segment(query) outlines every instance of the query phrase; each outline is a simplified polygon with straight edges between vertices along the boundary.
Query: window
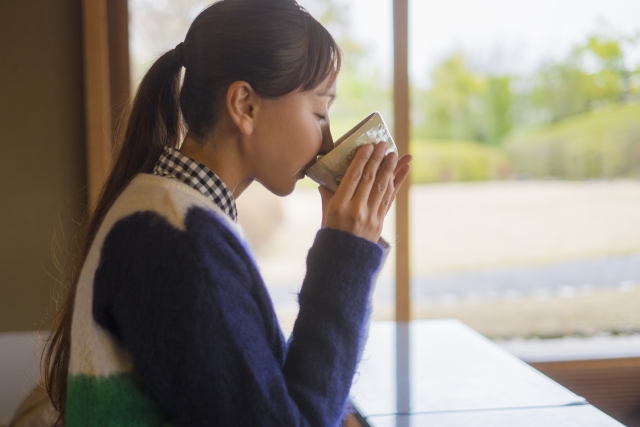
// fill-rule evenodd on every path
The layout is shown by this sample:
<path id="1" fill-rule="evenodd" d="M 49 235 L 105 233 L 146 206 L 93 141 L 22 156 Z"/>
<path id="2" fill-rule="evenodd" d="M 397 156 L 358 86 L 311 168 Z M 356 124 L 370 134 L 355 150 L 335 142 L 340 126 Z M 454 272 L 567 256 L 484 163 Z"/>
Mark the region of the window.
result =
<path id="1" fill-rule="evenodd" d="M 640 47 L 638 38 L 640 5 L 632 1 L 616 0 L 605 4 L 570 1 L 517 2 L 502 0 L 475 1 L 457 0 L 441 3 L 414 1 L 410 3 L 410 59 L 412 91 L 412 151 L 415 157 L 411 204 L 412 298 L 414 318 L 456 317 L 489 337 L 546 337 L 634 332 L 640 326 L 636 308 L 640 298 L 640 229 L 637 224 L 640 213 Z"/>

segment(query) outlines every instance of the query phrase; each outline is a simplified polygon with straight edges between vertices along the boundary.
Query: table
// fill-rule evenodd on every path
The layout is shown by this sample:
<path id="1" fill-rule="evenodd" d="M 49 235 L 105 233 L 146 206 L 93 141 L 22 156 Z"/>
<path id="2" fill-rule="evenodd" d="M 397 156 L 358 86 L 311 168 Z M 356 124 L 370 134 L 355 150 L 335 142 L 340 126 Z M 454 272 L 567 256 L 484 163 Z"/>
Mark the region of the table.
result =
<path id="1" fill-rule="evenodd" d="M 613 427 L 622 425 L 591 405 L 586 404 L 582 405 L 541 408 L 513 409 L 482 411 L 468 411 L 437 413 L 429 413 L 405 415 L 397 415 L 375 416 L 368 418 L 369 424 L 378 427 L 398 427 L 402 426 L 413 427 L 458 427 L 462 426 L 518 427 Z"/>
<path id="2" fill-rule="evenodd" d="M 522 426 L 620 426 L 622 425 L 588 404 L 585 399 L 571 392 L 504 350 L 457 320 L 431 320 L 406 323 L 376 322 L 371 324 L 367 341 L 351 392 L 351 402 L 361 416 L 361 424 L 378 427 L 397 426 L 499 426 L 515 425 Z"/>

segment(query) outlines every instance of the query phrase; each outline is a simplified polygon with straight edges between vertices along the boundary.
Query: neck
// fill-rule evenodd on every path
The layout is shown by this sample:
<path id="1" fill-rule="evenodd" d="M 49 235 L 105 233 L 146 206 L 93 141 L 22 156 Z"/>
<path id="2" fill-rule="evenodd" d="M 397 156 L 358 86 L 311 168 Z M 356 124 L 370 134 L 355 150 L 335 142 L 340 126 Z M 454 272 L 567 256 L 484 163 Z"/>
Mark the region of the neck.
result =
<path id="1" fill-rule="evenodd" d="M 236 200 L 245 191 L 254 180 L 243 161 L 239 148 L 239 144 L 234 143 L 233 138 L 215 137 L 215 143 L 213 142 L 214 138 L 203 142 L 198 141 L 191 133 L 187 133 L 179 151 L 186 156 L 203 164 L 213 171 L 228 188 Z"/>

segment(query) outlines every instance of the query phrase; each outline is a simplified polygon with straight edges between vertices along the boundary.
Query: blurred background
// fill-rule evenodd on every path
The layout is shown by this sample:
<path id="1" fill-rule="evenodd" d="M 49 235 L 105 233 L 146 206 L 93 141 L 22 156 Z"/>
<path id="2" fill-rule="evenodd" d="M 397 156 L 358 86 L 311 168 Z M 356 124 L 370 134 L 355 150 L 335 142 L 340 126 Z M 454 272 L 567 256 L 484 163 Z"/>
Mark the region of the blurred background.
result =
<path id="1" fill-rule="evenodd" d="M 410 1 L 409 49 L 412 171 L 410 196 L 411 278 L 413 319 L 456 317 L 493 339 L 640 333 L 640 153 L 640 4 L 632 0 L 592 1 L 544 0 L 528 4 L 503 0 L 454 0 L 444 3 Z M 392 81 L 392 0 L 301 0 L 301 4 L 328 27 L 342 48 L 346 58 L 338 83 L 338 97 L 331 111 L 332 133 L 336 139 L 373 110 L 378 110 L 393 128 Z M 315 184 L 305 178 L 290 198 L 279 199 L 255 184 L 238 200 L 240 220 L 247 232 L 285 328 L 290 328 L 297 311 L 296 295 L 305 273 L 304 260 L 320 223 L 320 203 Z M 209 2 L 192 0 L 130 0 L 131 81 L 134 87 L 156 56 L 184 39 L 189 23 Z M 394 257 L 392 253 L 375 290 L 374 319 L 394 319 Z M 393 214 L 386 221 L 384 236 L 394 242 Z"/>
<path id="2" fill-rule="evenodd" d="M 414 157 L 409 195 L 409 220 L 412 319 L 457 318 L 620 420 L 640 419 L 640 309 L 640 7 L 638 0 L 539 0 L 535 2 L 500 0 L 436 2 L 409 0 L 410 152 Z M 7 423 L 28 390 L 39 381 L 37 350 L 52 314 L 66 287 L 64 274 L 77 250 L 79 227 L 108 170 L 112 136 L 119 132 L 118 119 L 152 60 L 184 39 L 188 26 L 209 1 L 191 0 L 62 0 L 40 2 L 2 0 L 0 8 L 0 70 L 0 201 L 0 425 Z M 394 130 L 392 0 L 303 0 L 299 1 L 331 31 L 343 49 L 345 60 L 338 81 L 338 97 L 331 111 L 332 135 L 337 138 L 375 109 Z M 277 198 L 255 183 L 238 200 L 239 216 L 275 304 L 286 334 L 297 315 L 297 297 L 305 272 L 305 258 L 321 222 L 321 207 L 316 185 L 305 178 L 290 197 Z M 395 251 L 382 270 L 374 294 L 373 320 L 395 319 Z M 397 239 L 393 210 L 386 221 L 383 236 L 393 244 Z"/>

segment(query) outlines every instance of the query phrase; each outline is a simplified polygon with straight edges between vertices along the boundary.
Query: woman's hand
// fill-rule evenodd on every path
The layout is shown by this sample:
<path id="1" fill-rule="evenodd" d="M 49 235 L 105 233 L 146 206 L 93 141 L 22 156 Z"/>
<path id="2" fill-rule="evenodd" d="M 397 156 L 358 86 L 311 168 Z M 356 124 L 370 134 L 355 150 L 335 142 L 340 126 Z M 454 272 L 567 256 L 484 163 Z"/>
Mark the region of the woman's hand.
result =
<path id="1" fill-rule="evenodd" d="M 381 233 L 385 217 L 400 187 L 409 174 L 412 157 L 408 154 L 398 160 L 397 154 L 393 152 L 385 156 L 387 145 L 382 142 L 375 145 L 368 144 L 360 148 L 340 184 L 335 194 L 324 187 L 319 187 L 322 200 L 323 212 L 322 227 L 332 228 L 348 232 L 373 242 L 377 242 Z"/>

